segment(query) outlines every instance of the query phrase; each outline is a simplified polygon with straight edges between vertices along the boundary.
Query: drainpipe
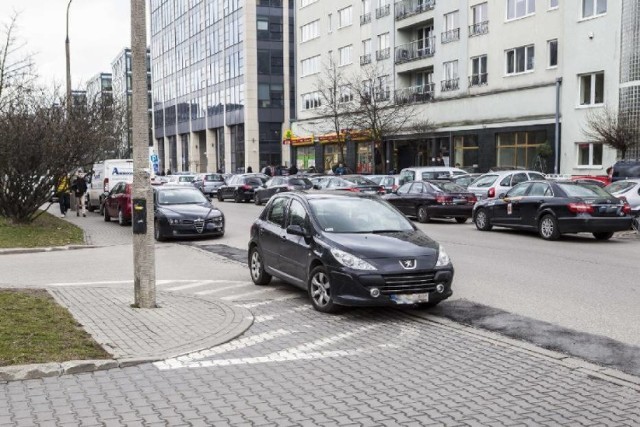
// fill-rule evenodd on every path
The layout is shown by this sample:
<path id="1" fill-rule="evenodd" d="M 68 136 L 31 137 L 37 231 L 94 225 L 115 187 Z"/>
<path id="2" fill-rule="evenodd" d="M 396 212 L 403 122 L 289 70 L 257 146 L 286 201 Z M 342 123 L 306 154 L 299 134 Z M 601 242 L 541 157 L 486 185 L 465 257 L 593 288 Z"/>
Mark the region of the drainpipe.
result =
<path id="1" fill-rule="evenodd" d="M 560 156 L 559 149 L 560 129 L 560 125 L 559 121 L 560 117 L 560 87 L 562 83 L 562 77 L 558 77 L 556 80 L 556 97 L 555 120 L 555 145 L 554 152 L 555 156 L 554 169 L 554 174 L 559 174 L 559 164 Z"/>

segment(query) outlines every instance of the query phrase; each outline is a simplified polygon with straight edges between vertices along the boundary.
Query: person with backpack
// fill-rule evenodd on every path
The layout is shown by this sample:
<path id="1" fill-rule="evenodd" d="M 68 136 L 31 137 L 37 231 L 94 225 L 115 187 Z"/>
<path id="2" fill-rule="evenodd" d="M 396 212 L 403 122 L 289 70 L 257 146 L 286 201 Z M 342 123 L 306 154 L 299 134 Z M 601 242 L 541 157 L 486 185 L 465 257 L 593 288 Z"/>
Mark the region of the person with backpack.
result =
<path id="1" fill-rule="evenodd" d="M 87 191 L 87 184 L 84 175 L 81 170 L 78 170 L 76 177 L 71 187 L 74 192 L 76 199 L 76 215 L 79 216 L 80 214 L 80 210 L 82 210 L 82 216 L 86 217 L 85 195 Z"/>
<path id="2" fill-rule="evenodd" d="M 63 175 L 58 179 L 56 187 L 56 192 L 58 199 L 61 214 L 61 218 L 65 217 L 67 212 L 70 206 L 69 181 L 67 175 Z"/>

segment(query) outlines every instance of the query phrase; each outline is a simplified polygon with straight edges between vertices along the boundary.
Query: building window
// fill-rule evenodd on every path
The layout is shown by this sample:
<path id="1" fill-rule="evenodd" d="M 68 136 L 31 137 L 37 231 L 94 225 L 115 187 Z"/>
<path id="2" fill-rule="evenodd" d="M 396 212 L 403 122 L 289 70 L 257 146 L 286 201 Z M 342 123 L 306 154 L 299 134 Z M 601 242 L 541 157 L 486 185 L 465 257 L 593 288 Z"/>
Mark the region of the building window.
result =
<path id="1" fill-rule="evenodd" d="M 362 54 L 360 58 L 360 65 L 365 65 L 371 63 L 371 39 L 367 39 L 362 41 Z"/>
<path id="2" fill-rule="evenodd" d="M 460 36 L 459 22 L 458 15 L 459 17 L 458 11 L 453 11 L 455 12 L 448 13 L 444 15 L 443 27 L 443 31 L 441 37 L 441 41 L 443 44 L 458 40 L 459 40 Z"/>
<path id="3" fill-rule="evenodd" d="M 345 8 L 338 11 L 339 17 L 339 27 L 337 28 L 341 28 L 352 24 L 352 6 L 350 6 Z"/>
<path id="4" fill-rule="evenodd" d="M 577 166 L 602 166 L 603 152 L 603 143 L 577 143 Z"/>
<path id="5" fill-rule="evenodd" d="M 477 135 L 466 135 L 464 136 L 458 136 L 454 137 L 454 162 L 461 167 L 477 167 L 479 160 L 479 148 Z"/>
<path id="6" fill-rule="evenodd" d="M 301 75 L 302 77 L 317 73 L 319 72 L 320 64 L 320 55 L 308 58 L 301 61 Z"/>
<path id="7" fill-rule="evenodd" d="M 472 14 L 472 23 L 469 29 L 469 37 L 488 33 L 488 3 L 485 2 L 474 6 L 471 8 Z"/>
<path id="8" fill-rule="evenodd" d="M 305 110 L 313 109 L 317 108 L 321 106 L 321 98 L 319 92 L 312 92 L 314 93 L 309 93 L 302 95 L 302 109 Z"/>
<path id="9" fill-rule="evenodd" d="M 258 18 L 257 21 L 257 30 L 260 31 L 268 31 L 269 29 L 269 23 L 268 19 L 264 18 Z"/>
<path id="10" fill-rule="evenodd" d="M 340 48 L 339 49 L 339 65 L 342 66 L 348 65 L 352 63 L 352 45 L 350 45 Z"/>
<path id="11" fill-rule="evenodd" d="M 378 50 L 376 53 L 376 60 L 383 60 L 389 58 L 390 54 L 389 33 L 386 33 L 378 35 Z"/>
<path id="12" fill-rule="evenodd" d="M 511 20 L 521 18 L 535 13 L 535 0 L 507 0 L 507 20 Z"/>
<path id="13" fill-rule="evenodd" d="M 458 60 L 443 63 L 443 73 L 444 79 L 441 83 L 441 89 L 443 92 L 446 91 L 459 90 L 458 65 Z"/>
<path id="14" fill-rule="evenodd" d="M 580 85 L 580 105 L 596 105 L 604 103 L 604 72 L 579 75 Z"/>
<path id="15" fill-rule="evenodd" d="M 362 0 L 361 5 L 361 9 L 360 24 L 363 25 L 367 24 L 367 23 L 371 22 L 371 9 L 370 0 Z"/>
<path id="16" fill-rule="evenodd" d="M 607 0 L 582 0 L 582 19 L 586 18 L 593 17 L 601 15 L 606 14 L 607 10 Z"/>
<path id="17" fill-rule="evenodd" d="M 529 169 L 533 169 L 536 159 L 538 147 L 547 141 L 547 135 L 546 131 L 531 131 L 527 132 L 509 132 L 496 134 L 496 160 L 497 166 L 506 167 L 519 167 Z"/>
<path id="18" fill-rule="evenodd" d="M 506 67 L 508 75 L 523 73 L 527 71 L 532 71 L 534 68 L 534 55 L 535 53 L 533 44 L 509 50 L 506 51 Z"/>
<path id="19" fill-rule="evenodd" d="M 301 42 L 305 42 L 314 38 L 319 37 L 319 19 L 309 23 L 305 25 L 301 26 Z"/>
<path id="20" fill-rule="evenodd" d="M 549 9 L 555 9 L 559 8 L 559 0 L 549 0 Z"/>
<path id="21" fill-rule="evenodd" d="M 478 86 L 487 84 L 487 55 L 484 55 L 472 58 L 471 59 L 471 69 L 472 73 L 470 77 L 470 82 L 469 86 Z"/>
<path id="22" fill-rule="evenodd" d="M 350 86 L 346 85 L 340 87 L 339 92 L 340 90 L 339 101 L 341 103 L 349 102 L 353 101 L 353 93 Z"/>
<path id="23" fill-rule="evenodd" d="M 310 4 L 317 2 L 319 0 L 300 0 L 300 8 L 302 8 L 309 5 Z"/>
<path id="24" fill-rule="evenodd" d="M 332 15 L 330 12 L 328 15 L 328 33 L 331 33 L 332 31 Z"/>
<path id="25" fill-rule="evenodd" d="M 558 63 L 558 41 L 559 40 L 555 39 L 554 40 L 550 40 L 546 43 L 548 43 L 548 50 L 549 58 L 548 67 L 557 67 Z"/>

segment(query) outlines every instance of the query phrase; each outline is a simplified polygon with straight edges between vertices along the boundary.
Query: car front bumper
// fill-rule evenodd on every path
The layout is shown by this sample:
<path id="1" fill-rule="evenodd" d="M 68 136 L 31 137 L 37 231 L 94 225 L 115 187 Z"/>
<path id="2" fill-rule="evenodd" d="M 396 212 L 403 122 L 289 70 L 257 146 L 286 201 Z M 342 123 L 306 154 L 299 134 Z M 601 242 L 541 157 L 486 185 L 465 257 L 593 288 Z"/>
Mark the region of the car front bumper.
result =
<path id="1" fill-rule="evenodd" d="M 165 226 L 167 233 L 167 237 L 186 237 L 211 236 L 215 236 L 224 234 L 224 223 L 220 224 L 207 222 L 200 232 L 193 224 L 169 224 Z"/>
<path id="2" fill-rule="evenodd" d="M 331 286 L 335 303 L 340 305 L 351 306 L 391 306 L 410 305 L 413 303 L 399 302 L 400 299 L 407 299 L 403 296 L 428 294 L 428 302 L 437 302 L 449 298 L 452 294 L 451 286 L 454 272 L 452 267 L 442 269 L 407 271 L 401 271 L 383 274 L 367 271 L 356 271 L 344 268 L 330 268 Z M 436 290 L 438 284 L 443 284 L 443 289 L 441 293 Z M 373 296 L 376 290 L 380 293 L 377 297 Z"/>

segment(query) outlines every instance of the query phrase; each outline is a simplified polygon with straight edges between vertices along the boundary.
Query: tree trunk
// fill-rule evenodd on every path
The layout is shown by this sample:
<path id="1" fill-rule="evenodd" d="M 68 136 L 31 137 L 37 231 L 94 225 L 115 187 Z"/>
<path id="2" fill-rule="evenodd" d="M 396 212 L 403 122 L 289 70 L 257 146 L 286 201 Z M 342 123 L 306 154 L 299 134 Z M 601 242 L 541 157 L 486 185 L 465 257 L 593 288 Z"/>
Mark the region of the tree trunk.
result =
<path id="1" fill-rule="evenodd" d="M 134 270 L 134 290 L 135 306 L 142 308 L 156 308 L 155 268 L 154 223 L 153 194 L 150 181 L 149 169 L 147 78 L 146 7 L 146 0 L 131 0 L 131 49 L 132 71 L 132 132 L 134 169 L 133 192 L 133 200 L 143 200 L 146 204 L 146 233 L 133 234 Z"/>

